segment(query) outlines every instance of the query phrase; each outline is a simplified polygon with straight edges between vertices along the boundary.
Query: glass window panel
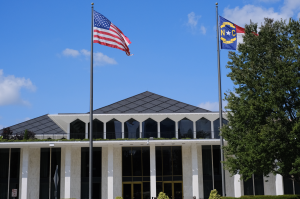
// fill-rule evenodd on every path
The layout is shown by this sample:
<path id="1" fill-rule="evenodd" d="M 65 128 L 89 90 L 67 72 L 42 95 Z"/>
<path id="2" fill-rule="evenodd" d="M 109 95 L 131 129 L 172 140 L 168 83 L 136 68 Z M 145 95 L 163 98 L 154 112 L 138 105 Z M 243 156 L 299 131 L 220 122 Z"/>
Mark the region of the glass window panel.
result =
<path id="1" fill-rule="evenodd" d="M 76 119 L 76 120 L 70 123 L 70 138 L 73 139 L 71 138 L 78 139 L 84 139 L 85 137 L 85 126 L 86 124 L 82 121 L 78 119 Z"/>
<path id="2" fill-rule="evenodd" d="M 142 147 L 142 151 L 143 165 L 143 176 L 150 176 L 150 147 Z"/>
<path id="3" fill-rule="evenodd" d="M 134 197 L 132 198 L 137 199 L 142 199 L 142 186 L 141 188 L 142 184 L 133 184 L 133 195 Z"/>
<path id="4" fill-rule="evenodd" d="M 60 188 L 61 176 L 60 172 L 61 168 L 61 148 L 52 148 L 51 151 L 52 151 L 51 158 L 51 174 L 50 178 L 51 182 L 51 199 L 55 199 L 55 190 L 54 181 L 53 179 L 55 174 L 56 168 L 58 165 L 58 170 L 59 180 L 57 188 L 57 198 L 60 198 Z"/>
<path id="5" fill-rule="evenodd" d="M 124 129 L 126 136 L 124 137 L 133 138 L 139 138 L 140 130 L 140 123 L 137 121 L 133 119 L 131 119 L 127 121 L 124 124 Z"/>
<path id="6" fill-rule="evenodd" d="M 131 160 L 131 147 L 123 147 L 122 150 L 122 172 L 123 176 L 132 176 L 132 170 L 131 165 L 132 167 Z"/>
<path id="7" fill-rule="evenodd" d="M 0 184 L 0 199 L 7 199 L 8 181 L 9 162 L 9 149 L 0 149 Z"/>
<path id="8" fill-rule="evenodd" d="M 174 198 L 177 199 L 182 199 L 183 198 L 182 189 L 182 183 L 174 183 Z"/>
<path id="9" fill-rule="evenodd" d="M 134 177 L 133 176 L 132 181 L 142 181 L 142 177 Z"/>
<path id="10" fill-rule="evenodd" d="M 106 125 L 107 139 L 111 139 L 122 138 L 122 123 L 119 121 L 115 119 L 113 119 L 106 123 Z"/>
<path id="11" fill-rule="evenodd" d="M 156 177 L 156 181 L 162 181 L 162 177 Z"/>
<path id="12" fill-rule="evenodd" d="M 93 137 L 94 139 L 101 138 L 103 139 L 103 134 L 104 126 L 103 122 L 99 121 L 98 119 L 94 119 L 93 122 Z M 90 123 L 88 123 L 88 137 L 89 139 L 90 131 Z"/>
<path id="13" fill-rule="evenodd" d="M 211 121 L 210 121 L 205 118 L 202 118 L 197 121 L 196 122 L 196 138 L 211 138 Z"/>
<path id="14" fill-rule="evenodd" d="M 214 130 L 214 137 L 215 139 L 219 139 L 220 137 L 219 133 L 220 135 L 220 129 L 219 131 L 220 127 L 219 129 L 220 125 L 220 120 L 218 119 L 213 122 Z M 227 125 L 228 123 L 228 121 L 223 118 L 223 125 Z"/>
<path id="15" fill-rule="evenodd" d="M 163 192 L 163 186 L 162 188 L 163 183 L 161 182 L 156 182 L 156 195 L 158 196 L 160 192 Z"/>
<path id="16" fill-rule="evenodd" d="M 142 176 L 142 166 L 141 147 L 132 147 L 132 154 L 133 170 L 133 176 Z"/>
<path id="17" fill-rule="evenodd" d="M 143 199 L 150 199 L 150 182 L 143 182 Z"/>
<path id="18" fill-rule="evenodd" d="M 221 167 L 221 159 L 220 146 L 218 145 L 214 145 L 213 148 L 213 158 L 214 176 L 214 189 L 215 189 L 219 192 L 217 193 L 222 193 L 222 184 Z"/>
<path id="19" fill-rule="evenodd" d="M 153 120 L 150 118 L 146 120 L 142 123 L 142 138 L 147 138 L 152 137 L 157 138 L 157 122 Z"/>
<path id="20" fill-rule="evenodd" d="M 89 148 L 87 147 L 82 147 L 81 150 L 81 178 L 88 178 L 89 176 Z"/>
<path id="21" fill-rule="evenodd" d="M 172 198 L 172 183 L 163 183 L 164 189 L 164 193 L 170 198 Z"/>
<path id="22" fill-rule="evenodd" d="M 264 195 L 264 188 L 263 175 L 254 175 L 254 181 L 255 191 L 255 195 Z"/>
<path id="23" fill-rule="evenodd" d="M 163 138 L 172 138 L 176 137 L 176 128 L 175 121 L 172 120 L 168 118 L 166 118 L 166 119 L 160 122 L 160 137 Z"/>
<path id="24" fill-rule="evenodd" d="M 172 181 L 172 176 L 164 176 L 163 179 L 163 181 Z"/>
<path id="25" fill-rule="evenodd" d="M 101 197 L 101 183 L 97 183 L 93 182 L 93 198 L 98 199 L 102 198 Z"/>
<path id="26" fill-rule="evenodd" d="M 101 165 L 102 159 L 102 148 L 100 147 L 93 147 L 93 178 L 101 178 L 102 164 Z"/>
<path id="27" fill-rule="evenodd" d="M 253 179 L 252 177 L 246 181 L 244 179 L 244 195 L 254 195 L 253 190 Z"/>
<path id="28" fill-rule="evenodd" d="M 162 176 L 162 151 L 161 146 L 156 146 L 155 148 L 156 152 L 155 150 L 156 162 L 156 175 L 158 176 Z"/>
<path id="29" fill-rule="evenodd" d="M 182 181 L 182 176 L 173 176 L 173 181 Z"/>
<path id="30" fill-rule="evenodd" d="M 12 195 L 12 189 L 16 189 L 19 190 L 19 180 L 20 162 L 20 149 L 18 148 L 14 148 L 12 149 L 11 150 L 11 155 L 10 172 L 10 186 L 9 190 L 10 198 L 12 198 L 11 193 Z M 14 197 L 14 199 L 18 199 L 19 197 L 19 195 L 16 196 L 18 197 Z"/>
<path id="31" fill-rule="evenodd" d="M 211 190 L 213 190 L 212 172 L 212 165 L 211 150 L 211 146 L 209 145 L 207 146 L 203 145 L 202 148 L 202 153 L 203 171 L 203 181 L 204 197 L 205 199 L 209 198 L 209 197 Z"/>
<path id="32" fill-rule="evenodd" d="M 171 147 L 169 146 L 163 146 L 162 148 L 163 158 L 162 156 L 163 166 L 163 173 L 164 177 L 166 175 L 172 175 L 172 162 L 171 151 Z"/>
<path id="33" fill-rule="evenodd" d="M 298 182 L 294 182 L 295 190 L 295 194 L 300 195 L 300 183 Z"/>
<path id="34" fill-rule="evenodd" d="M 143 177 L 143 181 L 150 181 L 150 177 Z"/>
<path id="35" fill-rule="evenodd" d="M 132 181 L 132 177 L 124 177 L 122 178 L 123 182 L 131 182 Z"/>
<path id="36" fill-rule="evenodd" d="M 284 189 L 284 194 L 294 194 L 293 191 L 293 182 L 290 178 L 286 177 L 283 177 Z"/>
<path id="37" fill-rule="evenodd" d="M 50 148 L 41 148 L 40 166 L 40 199 L 49 199 L 49 181 L 50 173 L 49 175 L 50 169 Z"/>
<path id="38" fill-rule="evenodd" d="M 193 138 L 193 122 L 190 120 L 186 118 L 182 119 L 182 120 L 178 122 L 178 137 L 179 139 L 184 138 Z"/>
<path id="39" fill-rule="evenodd" d="M 182 175 L 182 155 L 181 146 L 174 146 L 172 147 L 172 151 L 173 167 L 173 175 Z"/>
<path id="40" fill-rule="evenodd" d="M 123 198 L 126 199 L 132 199 L 131 190 L 131 186 L 133 185 L 129 184 L 123 184 Z"/>

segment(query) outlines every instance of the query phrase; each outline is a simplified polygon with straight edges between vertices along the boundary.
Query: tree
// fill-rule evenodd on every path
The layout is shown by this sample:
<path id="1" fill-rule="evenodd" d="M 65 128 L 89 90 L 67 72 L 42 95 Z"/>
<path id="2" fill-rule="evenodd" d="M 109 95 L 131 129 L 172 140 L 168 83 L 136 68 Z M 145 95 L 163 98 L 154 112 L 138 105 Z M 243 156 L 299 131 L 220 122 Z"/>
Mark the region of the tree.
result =
<path id="1" fill-rule="evenodd" d="M 2 134 L 3 139 L 10 139 L 13 133 L 13 132 L 8 126 L 7 128 L 3 128 L 2 131 L 1 136 Z"/>
<path id="2" fill-rule="evenodd" d="M 225 98 L 228 102 L 227 109 L 229 109 L 228 116 L 228 125 L 222 127 L 222 135 L 227 142 L 227 146 L 223 147 L 226 159 L 225 164 L 225 168 L 229 170 L 231 174 L 241 174 L 243 179 L 246 180 L 250 178 L 252 174 L 263 174 L 266 176 L 270 173 L 283 175 L 291 178 L 296 181 L 300 182 L 300 112 L 300 72 L 299 74 L 300 64 L 300 22 L 290 19 L 289 22 L 281 21 L 274 21 L 266 18 L 264 24 L 260 27 L 259 36 L 252 33 L 257 31 L 257 24 L 253 24 L 247 25 L 245 29 L 244 44 L 239 44 L 239 52 L 229 52 L 229 61 L 226 67 L 232 70 L 227 76 L 234 82 L 235 86 L 234 91 L 228 91 Z"/>
<path id="3" fill-rule="evenodd" d="M 28 140 L 29 138 L 28 134 L 28 130 L 26 129 L 24 133 L 24 137 L 23 138 L 24 140 Z"/>

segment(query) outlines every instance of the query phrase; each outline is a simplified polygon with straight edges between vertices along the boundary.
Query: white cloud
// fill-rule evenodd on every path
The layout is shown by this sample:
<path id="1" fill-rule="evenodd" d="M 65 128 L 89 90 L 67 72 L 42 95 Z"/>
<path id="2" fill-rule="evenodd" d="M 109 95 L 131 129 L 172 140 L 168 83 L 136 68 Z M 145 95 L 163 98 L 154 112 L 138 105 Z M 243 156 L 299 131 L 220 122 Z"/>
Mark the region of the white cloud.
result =
<path id="1" fill-rule="evenodd" d="M 72 49 L 67 48 L 61 53 L 65 56 L 69 56 L 76 57 L 80 55 L 79 51 Z"/>
<path id="2" fill-rule="evenodd" d="M 186 25 L 190 27 L 193 33 L 201 32 L 202 34 L 206 34 L 206 29 L 202 24 L 199 29 L 198 27 L 198 20 L 202 17 L 199 15 L 197 15 L 193 12 L 192 12 L 187 15 L 188 17 L 188 21 Z"/>
<path id="3" fill-rule="evenodd" d="M 29 105 L 30 103 L 22 99 L 21 100 L 20 91 L 23 87 L 24 88 L 32 92 L 36 90 L 36 88 L 32 83 L 30 79 L 25 79 L 23 76 L 22 78 L 16 77 L 12 75 L 8 76 L 4 76 L 3 74 L 3 70 L 0 70 L 0 94 L 1 92 L 0 99 L 0 106 L 12 104 L 18 104 Z"/>
<path id="4" fill-rule="evenodd" d="M 24 120 L 24 122 L 30 120 L 32 118 L 27 117 L 25 118 L 24 118 L 23 122 Z"/>
<path id="5" fill-rule="evenodd" d="M 108 64 L 117 64 L 117 63 L 114 59 L 107 56 L 100 52 L 95 52 L 93 57 L 94 61 L 94 66 L 102 66 Z M 75 57 L 82 55 L 83 56 L 87 59 L 91 58 L 90 57 L 90 51 L 83 49 L 79 51 L 67 48 L 63 51 L 63 55 Z"/>
<path id="6" fill-rule="evenodd" d="M 243 8 L 237 7 L 231 9 L 229 8 L 228 7 L 224 9 L 223 16 L 227 19 L 240 26 L 245 26 L 245 24 L 249 24 L 250 20 L 255 23 L 258 23 L 259 27 L 264 21 L 264 18 L 271 18 L 275 20 L 279 20 L 283 19 L 284 20 L 294 16 L 294 12 L 300 9 L 300 1 L 292 0 L 285 0 L 282 7 L 281 6 L 280 12 L 275 12 L 273 8 L 268 8 L 260 7 L 252 5 L 245 5 Z"/>
<path id="7" fill-rule="evenodd" d="M 206 102 L 204 103 L 200 103 L 198 106 L 201 108 L 203 108 L 207 110 L 214 111 L 219 111 L 219 102 Z M 224 112 L 225 110 L 225 106 L 226 106 L 228 102 L 226 101 L 222 101 L 222 107 Z"/>

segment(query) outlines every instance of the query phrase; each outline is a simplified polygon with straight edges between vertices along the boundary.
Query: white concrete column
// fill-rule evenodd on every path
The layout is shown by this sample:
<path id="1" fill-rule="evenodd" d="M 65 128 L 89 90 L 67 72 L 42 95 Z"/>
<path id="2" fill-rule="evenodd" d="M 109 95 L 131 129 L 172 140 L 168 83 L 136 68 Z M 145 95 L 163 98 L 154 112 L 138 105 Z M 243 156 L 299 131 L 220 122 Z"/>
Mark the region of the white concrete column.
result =
<path id="1" fill-rule="evenodd" d="M 29 150 L 26 146 L 26 148 L 22 148 L 22 166 L 21 170 L 22 174 L 21 185 L 22 186 L 21 193 L 21 199 L 27 199 L 28 183 L 28 172 L 29 156 Z"/>
<path id="2" fill-rule="evenodd" d="M 193 196 L 196 196 L 196 199 L 199 199 L 199 191 L 198 174 L 198 159 L 197 150 L 197 146 L 196 144 L 192 144 L 191 149 L 191 156 L 192 162 L 191 160 L 192 168 L 192 188 Z"/>
<path id="3" fill-rule="evenodd" d="M 214 128 L 213 121 L 209 121 L 211 122 L 211 138 L 214 138 Z"/>
<path id="4" fill-rule="evenodd" d="M 121 122 L 122 126 L 121 128 L 122 130 L 122 139 L 124 139 L 124 122 Z"/>
<path id="5" fill-rule="evenodd" d="M 234 178 L 234 197 L 241 197 L 242 195 L 242 189 L 241 182 L 242 182 L 240 178 L 240 174 L 237 174 L 233 176 Z"/>
<path id="6" fill-rule="evenodd" d="M 276 185 L 276 195 L 284 195 L 283 183 L 283 179 L 282 175 L 278 174 L 276 174 L 275 187 Z"/>
<path id="7" fill-rule="evenodd" d="M 39 198 L 39 192 L 40 170 L 40 148 L 29 148 L 29 153 L 28 172 L 28 181 L 27 183 L 28 187 L 28 191 L 27 195 L 29 199 L 35 198 Z"/>
<path id="8" fill-rule="evenodd" d="M 161 137 L 160 132 L 160 122 L 157 122 L 157 135 L 159 139 Z"/>
<path id="9" fill-rule="evenodd" d="M 85 139 L 88 139 L 88 127 L 89 123 L 88 122 L 84 123 L 86 124 L 85 127 Z"/>
<path id="10" fill-rule="evenodd" d="M 71 198 L 71 162 L 72 164 L 71 160 L 72 150 L 71 146 L 67 146 L 65 149 L 65 181 L 64 179 L 65 183 L 65 194 L 64 198 Z"/>
<path id="11" fill-rule="evenodd" d="M 118 196 L 122 196 L 122 148 L 119 146 L 115 146 L 113 149 L 113 191 L 113 197 L 114 199 Z"/>
<path id="12" fill-rule="evenodd" d="M 156 163 L 155 148 L 155 144 L 150 144 L 150 198 L 155 197 L 157 197 L 156 188 Z"/>
<path id="13" fill-rule="evenodd" d="M 193 121 L 193 138 L 196 139 L 196 121 Z"/>
<path id="14" fill-rule="evenodd" d="M 70 124 L 72 123 L 69 123 L 68 126 L 68 130 L 67 139 L 70 139 Z"/>
<path id="15" fill-rule="evenodd" d="M 175 135 L 178 140 L 178 121 L 176 121 L 175 124 Z"/>
<path id="16" fill-rule="evenodd" d="M 108 195 L 107 199 L 114 199 L 113 195 L 114 191 L 113 182 L 113 170 L 114 166 L 113 159 L 113 152 L 114 150 L 113 145 L 109 145 L 108 148 L 108 168 L 107 173 L 108 171 L 107 178 L 107 195 Z"/>
<path id="17" fill-rule="evenodd" d="M 140 136 L 138 137 L 142 138 L 142 133 L 143 129 L 142 126 L 142 122 L 139 122 L 140 128 L 139 127 L 140 131 Z"/>
<path id="18" fill-rule="evenodd" d="M 182 145 L 182 164 L 183 182 L 183 188 L 184 198 L 187 199 L 191 199 L 193 196 L 193 177 L 192 166 L 191 161 L 192 163 L 191 148 L 191 147 L 192 146 L 184 144 L 186 145 Z M 197 199 L 199 199 L 198 197 Z"/>
<path id="19" fill-rule="evenodd" d="M 103 126 L 104 130 L 103 128 L 104 135 L 103 133 L 103 139 L 106 139 L 106 122 L 104 122 Z"/>

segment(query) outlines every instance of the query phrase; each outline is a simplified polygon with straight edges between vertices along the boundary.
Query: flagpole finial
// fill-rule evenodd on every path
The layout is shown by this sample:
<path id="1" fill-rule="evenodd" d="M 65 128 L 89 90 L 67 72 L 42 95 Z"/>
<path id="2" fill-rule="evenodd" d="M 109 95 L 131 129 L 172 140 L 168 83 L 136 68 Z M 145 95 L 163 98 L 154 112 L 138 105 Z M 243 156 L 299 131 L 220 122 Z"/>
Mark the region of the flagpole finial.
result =
<path id="1" fill-rule="evenodd" d="M 218 5 L 218 2 L 216 2 L 216 5 Z"/>
<path id="2" fill-rule="evenodd" d="M 94 3 L 91 3 L 91 5 L 94 5 Z"/>

